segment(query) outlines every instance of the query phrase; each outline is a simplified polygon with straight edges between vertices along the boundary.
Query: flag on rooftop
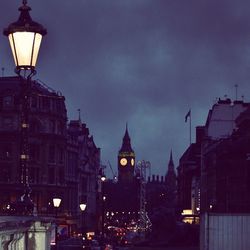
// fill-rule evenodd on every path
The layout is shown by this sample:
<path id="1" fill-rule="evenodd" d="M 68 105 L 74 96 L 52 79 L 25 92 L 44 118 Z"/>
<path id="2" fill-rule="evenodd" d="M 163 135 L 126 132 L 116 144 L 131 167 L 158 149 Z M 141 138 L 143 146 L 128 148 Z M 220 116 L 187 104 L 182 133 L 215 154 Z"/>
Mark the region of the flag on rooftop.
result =
<path id="1" fill-rule="evenodd" d="M 185 118 L 185 122 L 187 122 L 188 117 L 191 117 L 191 108 L 186 115 Z"/>

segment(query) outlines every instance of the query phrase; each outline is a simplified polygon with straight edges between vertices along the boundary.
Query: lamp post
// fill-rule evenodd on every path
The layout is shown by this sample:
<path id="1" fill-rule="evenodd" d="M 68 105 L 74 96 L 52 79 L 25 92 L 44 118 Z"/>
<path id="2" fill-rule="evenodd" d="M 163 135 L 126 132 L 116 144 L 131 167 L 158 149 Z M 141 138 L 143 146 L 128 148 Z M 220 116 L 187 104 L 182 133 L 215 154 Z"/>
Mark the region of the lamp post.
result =
<path id="1" fill-rule="evenodd" d="M 53 199 L 53 205 L 55 209 L 55 215 L 57 221 L 58 209 L 61 203 L 61 198 L 57 196 L 56 195 Z M 57 238 L 58 230 L 57 222 L 56 220 L 55 227 L 55 249 L 57 249 L 57 248 L 58 236 Z"/>
<path id="2" fill-rule="evenodd" d="M 82 234 L 83 238 L 85 235 L 84 226 L 85 222 L 84 217 L 84 212 L 86 209 L 86 203 L 82 203 L 78 206 L 80 206 L 81 214 L 81 224 Z"/>
<path id="3" fill-rule="evenodd" d="M 101 223 L 102 221 L 101 226 L 101 241 L 103 247 L 104 245 L 104 224 L 105 208 L 104 210 L 105 206 L 104 208 L 105 204 L 106 196 L 104 196 L 104 182 L 106 181 L 106 177 L 104 173 L 102 173 L 101 177 L 101 181 L 102 185 L 101 186 L 101 191 L 102 207 L 102 219 Z"/>
<path id="4" fill-rule="evenodd" d="M 27 71 L 31 71 L 33 75 L 35 71 L 35 67 L 38 55 L 41 42 L 43 36 L 47 34 L 46 29 L 42 25 L 38 23 L 33 21 L 28 12 L 32 9 L 27 5 L 27 0 L 23 0 L 23 5 L 19 8 L 20 14 L 19 19 L 15 22 L 10 24 L 4 31 L 4 35 L 8 36 L 13 55 L 16 66 L 16 71 L 19 76 L 22 70 Z"/>
<path id="5" fill-rule="evenodd" d="M 42 38 L 47 32 L 45 28 L 38 23 L 33 21 L 29 14 L 30 8 L 27 4 L 27 0 L 23 0 L 23 4 L 19 9 L 20 15 L 17 21 L 9 25 L 2 33 L 9 38 L 10 45 L 16 66 L 15 71 L 20 78 L 21 82 L 21 113 L 20 118 L 21 122 L 20 151 L 20 167 L 21 177 L 20 181 L 24 189 L 24 193 L 18 201 L 14 205 L 14 210 L 19 210 L 19 213 L 26 215 L 32 214 L 33 212 L 34 205 L 30 197 L 31 189 L 29 183 L 29 165 L 28 167 L 29 159 L 29 112 L 30 102 L 31 80 L 32 76 L 36 73 L 35 68 L 40 46 Z"/>

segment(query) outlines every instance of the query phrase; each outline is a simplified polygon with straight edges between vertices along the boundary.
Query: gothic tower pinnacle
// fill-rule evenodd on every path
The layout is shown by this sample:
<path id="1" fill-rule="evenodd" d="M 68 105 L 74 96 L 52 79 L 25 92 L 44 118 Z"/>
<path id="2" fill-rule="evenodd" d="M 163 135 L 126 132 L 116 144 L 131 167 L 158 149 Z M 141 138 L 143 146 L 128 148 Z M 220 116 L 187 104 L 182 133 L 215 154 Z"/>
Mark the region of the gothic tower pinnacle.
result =
<path id="1" fill-rule="evenodd" d="M 171 148 L 169 163 L 168 164 L 168 168 L 167 172 L 170 171 L 174 171 L 175 173 L 173 159 L 172 154 L 172 150 Z"/>
<path id="2" fill-rule="evenodd" d="M 170 157 L 168 165 L 168 169 L 165 178 L 166 184 L 166 188 L 168 200 L 168 206 L 172 207 L 173 208 L 175 203 L 176 195 L 177 184 L 176 179 L 176 175 L 173 160 L 172 151 L 171 149 Z"/>
<path id="3" fill-rule="evenodd" d="M 126 122 L 126 127 L 125 134 L 124 134 L 122 146 L 119 152 L 133 152 L 133 150 L 131 146 L 131 142 L 130 137 L 128 131 L 128 127 Z"/>
<path id="4" fill-rule="evenodd" d="M 122 145 L 119 151 L 118 156 L 118 181 L 125 182 L 131 182 L 133 179 L 134 175 L 135 155 L 135 154 L 131 146 L 131 142 L 130 137 L 128 131 L 128 127 L 126 123 L 126 128 L 125 133 L 123 139 Z"/>

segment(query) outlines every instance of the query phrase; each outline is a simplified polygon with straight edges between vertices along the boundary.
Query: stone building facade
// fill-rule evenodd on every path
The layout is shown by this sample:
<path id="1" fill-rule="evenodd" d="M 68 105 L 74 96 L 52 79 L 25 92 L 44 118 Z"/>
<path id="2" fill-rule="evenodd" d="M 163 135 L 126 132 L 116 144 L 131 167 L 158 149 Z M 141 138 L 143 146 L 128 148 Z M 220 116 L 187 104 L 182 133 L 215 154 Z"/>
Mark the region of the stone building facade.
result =
<path id="1" fill-rule="evenodd" d="M 190 210 L 189 214 L 195 215 L 199 213 L 200 205 L 200 182 L 201 160 L 201 143 L 204 136 L 204 132 L 205 130 L 204 126 L 196 126 L 196 141 L 190 145 L 181 157 L 179 161 L 179 165 L 177 169 L 178 176 L 177 178 L 178 182 L 177 189 L 177 205 L 179 212 L 186 210 Z"/>
<path id="2" fill-rule="evenodd" d="M 48 87 L 43 83 L 36 81 L 32 81 L 31 85 L 29 115 L 29 159 L 28 163 L 29 181 L 32 192 L 31 197 L 35 205 L 34 214 L 46 216 L 55 216 L 55 211 L 52 200 L 55 195 L 59 195 L 62 200 L 61 204 L 58 210 L 58 218 L 64 232 L 69 235 L 77 231 L 82 225 L 82 221 L 79 206 L 80 202 L 86 202 L 88 207 L 86 217 L 92 216 L 90 220 L 83 223 L 89 222 L 88 230 L 95 230 L 95 220 L 91 220 L 95 213 L 96 199 L 96 174 L 100 165 L 100 149 L 96 147 L 93 139 L 85 125 L 79 121 L 72 121 L 67 124 L 67 113 L 64 96 Z M 23 193 L 23 187 L 20 180 L 21 173 L 19 160 L 20 154 L 20 117 L 21 113 L 20 96 L 20 77 L 0 77 L 0 139 L 0 207 L 1 213 L 8 214 L 9 204 L 20 198 Z"/>
<path id="3" fill-rule="evenodd" d="M 249 196 L 250 188 L 250 169 L 249 171 L 250 163 L 250 153 L 249 149 L 250 145 L 250 132 L 249 128 L 250 122 L 250 110 L 248 108 L 235 119 L 235 129 L 229 137 L 214 141 L 208 140 L 204 143 L 203 150 L 203 162 L 201 172 L 202 183 L 201 188 L 201 193 L 202 197 L 201 202 L 201 208 L 203 212 L 208 211 L 223 213 L 250 213 L 250 200 Z"/>
<path id="4" fill-rule="evenodd" d="M 85 232 L 95 232 L 98 227 L 98 219 L 99 217 L 98 212 L 99 210 L 97 206 L 99 205 L 98 200 L 98 196 L 99 196 L 97 188 L 98 177 L 100 166 L 100 149 L 96 146 L 94 141 L 93 136 L 90 135 L 89 130 L 86 126 L 87 125 L 79 120 L 73 120 L 69 122 L 68 129 L 68 148 L 67 152 L 68 156 L 68 161 L 67 168 L 68 173 L 69 181 L 68 183 L 73 185 L 74 181 L 77 185 L 77 191 L 70 196 L 77 195 L 76 199 L 70 203 L 75 202 L 75 206 L 78 216 L 80 219 L 79 227 L 83 227 Z M 86 209 L 83 215 L 80 215 L 79 204 L 84 203 L 86 204 Z M 74 170 L 76 173 L 76 178 L 74 178 Z M 78 166 L 75 169 L 74 165 Z M 73 176 L 71 175 L 73 172 Z"/>
<path id="5" fill-rule="evenodd" d="M 249 193 L 248 182 L 248 137 L 248 125 L 249 117 L 249 103 L 237 100 L 235 101 L 228 99 L 223 100 L 219 99 L 212 107 L 209 111 L 206 122 L 204 126 L 198 126 L 196 130 L 196 142 L 191 144 L 180 159 L 180 163 L 178 167 L 178 202 L 180 210 L 188 209 L 192 211 L 192 215 L 211 211 L 218 212 L 249 212 L 249 201 L 246 195 Z"/>

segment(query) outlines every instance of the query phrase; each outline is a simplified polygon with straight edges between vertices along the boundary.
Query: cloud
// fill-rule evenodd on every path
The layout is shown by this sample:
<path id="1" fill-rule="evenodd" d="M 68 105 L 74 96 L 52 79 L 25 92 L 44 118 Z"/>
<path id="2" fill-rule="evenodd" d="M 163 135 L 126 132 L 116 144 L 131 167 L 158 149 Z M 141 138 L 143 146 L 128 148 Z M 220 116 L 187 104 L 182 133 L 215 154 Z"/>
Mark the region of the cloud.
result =
<path id="1" fill-rule="evenodd" d="M 51 87 L 62 92 L 66 97 L 69 119 L 77 119 L 77 109 L 81 108 L 83 117 L 95 139 L 97 145 L 101 147 L 104 162 L 110 161 L 115 170 L 117 153 L 120 147 L 126 123 L 128 120 L 133 146 L 139 159 L 150 160 L 155 172 L 165 174 L 171 148 L 172 147 L 176 166 L 179 158 L 188 145 L 188 129 L 184 121 L 185 113 L 192 107 L 193 126 L 204 124 L 208 110 L 216 98 L 227 94 L 231 97 L 235 96 L 234 84 L 239 84 L 239 97 L 242 92 L 247 100 L 249 90 L 250 41 L 249 12 L 250 2 L 243 0 L 238 1 L 226 0 L 177 0 L 107 0 L 45 1 L 29 2 L 32 8 L 31 14 L 34 20 L 41 22 L 48 30 L 48 35 L 44 38 L 38 63 L 38 76 Z M 17 18 L 20 1 L 4 1 L 0 10 L 2 28 Z M 0 41 L 0 63 L 6 67 L 6 72 L 12 72 L 13 64 L 6 37 L 1 36 Z"/>

